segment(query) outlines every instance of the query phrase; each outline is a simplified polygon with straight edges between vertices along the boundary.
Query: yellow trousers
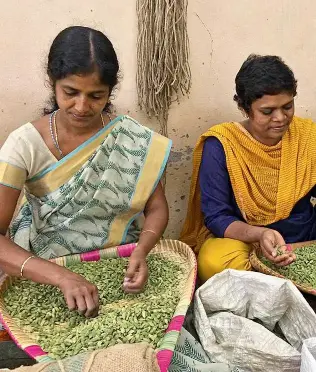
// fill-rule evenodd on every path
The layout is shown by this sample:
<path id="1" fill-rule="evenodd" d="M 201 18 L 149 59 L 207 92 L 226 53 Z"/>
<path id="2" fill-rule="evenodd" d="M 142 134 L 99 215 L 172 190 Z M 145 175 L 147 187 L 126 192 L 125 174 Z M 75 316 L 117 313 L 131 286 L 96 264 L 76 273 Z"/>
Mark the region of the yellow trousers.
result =
<path id="1" fill-rule="evenodd" d="M 203 281 L 205 281 L 214 275 L 226 269 L 247 270 L 252 270 L 249 257 L 251 246 L 241 241 L 227 238 L 217 238 L 211 237 L 205 241 L 200 250 L 198 256 L 198 272 L 199 278 Z"/>

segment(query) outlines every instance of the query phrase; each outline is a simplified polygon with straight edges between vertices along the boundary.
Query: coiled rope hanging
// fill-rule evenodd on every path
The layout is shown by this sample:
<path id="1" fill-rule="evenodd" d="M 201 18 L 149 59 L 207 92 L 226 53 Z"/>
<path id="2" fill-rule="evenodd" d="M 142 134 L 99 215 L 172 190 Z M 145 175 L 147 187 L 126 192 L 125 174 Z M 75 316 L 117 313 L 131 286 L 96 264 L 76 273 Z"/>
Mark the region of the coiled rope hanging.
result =
<path id="1" fill-rule="evenodd" d="M 138 101 L 141 109 L 145 111 L 149 117 L 155 116 L 159 121 L 161 135 L 168 136 L 168 127 L 167 127 L 169 107 L 173 101 L 179 101 L 179 95 L 188 95 L 191 85 L 191 75 L 189 63 L 189 46 L 187 30 L 187 10 L 188 0 L 137 0 L 138 31 L 137 48 L 137 85 Z"/>

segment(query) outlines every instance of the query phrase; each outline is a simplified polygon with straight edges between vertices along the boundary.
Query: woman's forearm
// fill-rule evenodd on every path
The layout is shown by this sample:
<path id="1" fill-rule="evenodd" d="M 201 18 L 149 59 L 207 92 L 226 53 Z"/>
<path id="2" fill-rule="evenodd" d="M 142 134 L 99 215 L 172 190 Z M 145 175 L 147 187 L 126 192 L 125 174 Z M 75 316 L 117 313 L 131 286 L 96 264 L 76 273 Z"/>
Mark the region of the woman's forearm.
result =
<path id="1" fill-rule="evenodd" d="M 246 243 L 252 243 L 259 242 L 263 231 L 267 230 L 267 228 L 263 227 L 252 226 L 244 222 L 240 221 L 233 221 L 227 228 L 224 234 L 224 237 L 238 240 L 242 241 Z"/>
<path id="2" fill-rule="evenodd" d="M 147 203 L 144 213 L 145 219 L 142 231 L 139 238 L 138 245 L 134 252 L 147 256 L 150 251 L 160 239 L 166 228 L 168 221 L 169 215 L 168 206 L 161 184 L 159 183 L 155 191 Z"/>
<path id="3" fill-rule="evenodd" d="M 146 216 L 142 232 L 139 238 L 138 245 L 141 249 L 146 256 L 150 251 L 160 239 L 167 225 L 168 220 L 168 216 L 165 211 L 153 211 Z"/>
<path id="4" fill-rule="evenodd" d="M 68 270 L 49 261 L 36 257 L 28 260 L 23 269 L 23 277 L 42 284 L 50 284 L 58 287 L 60 280 L 68 273 Z M 33 254 L 20 247 L 3 235 L 0 235 L 0 268 L 6 273 L 11 276 L 20 277 L 22 264 Z"/>

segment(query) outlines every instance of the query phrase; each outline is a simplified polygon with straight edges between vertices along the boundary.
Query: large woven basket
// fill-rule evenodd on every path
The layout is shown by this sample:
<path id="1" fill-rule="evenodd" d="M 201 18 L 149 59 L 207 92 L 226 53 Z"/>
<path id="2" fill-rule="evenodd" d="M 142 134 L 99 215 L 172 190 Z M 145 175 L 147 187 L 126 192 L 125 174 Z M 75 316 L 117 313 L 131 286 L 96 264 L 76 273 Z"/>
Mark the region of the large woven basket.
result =
<path id="1" fill-rule="evenodd" d="M 158 255 L 178 263 L 183 269 L 185 279 L 177 290 L 180 291 L 180 300 L 176 308 L 174 315 L 169 324 L 160 345 L 159 349 L 156 350 L 157 360 L 161 371 L 166 372 L 172 359 L 173 352 L 179 336 L 184 320 L 185 316 L 193 295 L 195 287 L 197 269 L 195 256 L 192 250 L 185 244 L 181 242 L 172 240 L 162 240 L 151 252 L 152 255 Z M 3 300 L 3 294 L 16 279 L 6 276 L 0 285 L 0 320 L 16 344 L 38 362 L 46 362 L 54 360 L 48 353 L 43 350 L 40 345 L 36 344 L 35 337 L 21 330 L 16 323 L 7 310 Z M 97 261 L 101 258 L 112 258 L 129 257 L 137 244 L 128 244 L 125 245 L 96 251 L 57 258 L 52 261 L 62 266 L 67 266 L 70 262 L 91 261 Z"/>
<path id="2" fill-rule="evenodd" d="M 262 253 L 260 248 L 258 244 L 254 244 L 252 252 L 250 254 L 250 261 L 252 266 L 255 270 L 260 272 L 266 274 L 282 278 L 288 279 L 277 272 L 266 266 L 260 259 L 262 257 Z M 301 291 L 309 294 L 316 295 L 316 288 L 314 288 L 292 281 L 295 286 Z M 307 241 L 309 242 L 304 242 L 286 245 L 293 251 L 312 244 L 316 244 L 316 241 Z M 316 245 L 315 247 L 315 255 L 316 253 Z"/>

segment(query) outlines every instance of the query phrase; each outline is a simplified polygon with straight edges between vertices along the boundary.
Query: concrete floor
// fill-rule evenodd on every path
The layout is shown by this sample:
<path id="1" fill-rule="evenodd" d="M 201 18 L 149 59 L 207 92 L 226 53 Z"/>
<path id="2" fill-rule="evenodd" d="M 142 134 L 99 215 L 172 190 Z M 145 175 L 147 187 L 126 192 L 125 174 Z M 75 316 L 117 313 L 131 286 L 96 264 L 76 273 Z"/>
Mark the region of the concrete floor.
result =
<path id="1" fill-rule="evenodd" d="M 0 368 L 9 368 L 11 369 L 16 368 L 22 365 L 26 366 L 35 364 L 35 361 L 27 356 L 27 354 L 26 354 L 11 341 L 3 341 L 5 342 L 0 342 Z"/>

